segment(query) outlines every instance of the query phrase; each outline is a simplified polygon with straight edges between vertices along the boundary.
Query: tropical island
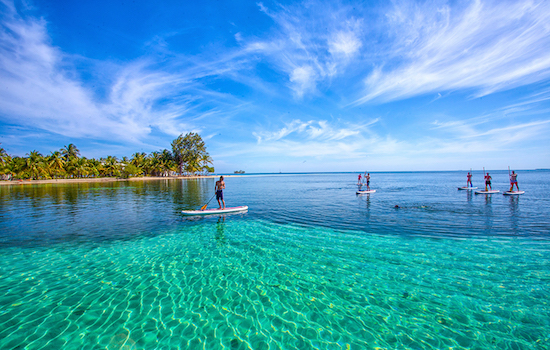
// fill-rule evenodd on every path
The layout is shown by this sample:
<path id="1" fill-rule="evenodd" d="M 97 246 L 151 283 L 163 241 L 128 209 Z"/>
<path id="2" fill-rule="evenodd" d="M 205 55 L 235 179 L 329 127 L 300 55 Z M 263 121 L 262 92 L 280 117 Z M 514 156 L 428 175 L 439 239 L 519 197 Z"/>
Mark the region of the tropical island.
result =
<path id="1" fill-rule="evenodd" d="M 110 179 L 126 179 L 134 177 L 142 178 L 147 177 L 161 178 L 187 176 L 204 176 L 214 172 L 213 161 L 206 149 L 206 145 L 199 134 L 191 132 L 184 135 L 182 134 L 171 143 L 171 151 L 167 149 L 152 152 L 148 154 L 141 152 L 134 153 L 131 158 L 110 156 L 98 159 L 81 157 L 79 149 L 72 143 L 45 156 L 35 150 L 27 153 L 26 157 L 11 156 L 0 146 L 0 180 L 0 184 L 16 180 L 57 180 L 70 179 L 79 180 Z"/>

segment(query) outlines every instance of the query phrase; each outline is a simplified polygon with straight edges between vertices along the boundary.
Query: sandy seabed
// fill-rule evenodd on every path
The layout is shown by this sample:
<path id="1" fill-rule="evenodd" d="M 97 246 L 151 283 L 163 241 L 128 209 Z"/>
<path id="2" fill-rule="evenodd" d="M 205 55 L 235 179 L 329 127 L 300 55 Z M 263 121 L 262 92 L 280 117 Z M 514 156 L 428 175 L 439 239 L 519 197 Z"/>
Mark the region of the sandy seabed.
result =
<path id="1" fill-rule="evenodd" d="M 5 185 L 21 185 L 44 184 L 59 184 L 70 183 L 93 182 L 110 182 L 133 181 L 139 181 L 162 180 L 192 179 L 205 178 L 218 178 L 218 175 L 205 175 L 203 176 L 181 176 L 159 177 L 134 177 L 126 179 L 120 178 L 89 178 L 67 179 L 59 179 L 37 180 L 20 180 L 0 181 L 0 186 Z M 224 177 L 228 177 L 225 174 Z"/>

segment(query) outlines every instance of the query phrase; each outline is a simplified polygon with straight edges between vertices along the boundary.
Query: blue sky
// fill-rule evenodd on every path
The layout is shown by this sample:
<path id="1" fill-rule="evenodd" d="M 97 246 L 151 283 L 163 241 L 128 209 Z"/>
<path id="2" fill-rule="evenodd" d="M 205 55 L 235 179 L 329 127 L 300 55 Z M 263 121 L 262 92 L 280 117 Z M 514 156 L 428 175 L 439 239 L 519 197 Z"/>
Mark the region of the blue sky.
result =
<path id="1" fill-rule="evenodd" d="M 0 141 L 9 154 L 23 156 L 34 149 L 46 154 L 74 142 L 85 157 L 123 156 L 165 149 L 180 133 L 197 132 L 204 138 L 217 172 L 245 171 L 250 172 L 459 170 L 464 169 L 527 169 L 550 168 L 550 1 L 260 1 L 18 1 L 0 0 Z"/>

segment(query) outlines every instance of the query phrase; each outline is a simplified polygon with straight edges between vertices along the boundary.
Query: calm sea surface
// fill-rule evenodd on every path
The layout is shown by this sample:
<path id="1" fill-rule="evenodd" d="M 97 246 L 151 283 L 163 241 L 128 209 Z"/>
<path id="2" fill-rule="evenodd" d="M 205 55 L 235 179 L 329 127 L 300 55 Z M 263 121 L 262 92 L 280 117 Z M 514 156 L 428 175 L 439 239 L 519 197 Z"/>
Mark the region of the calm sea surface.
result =
<path id="1" fill-rule="evenodd" d="M 227 206 L 249 205 L 248 213 L 198 218 L 183 217 L 180 210 L 199 208 L 212 197 L 215 179 L 0 186 L 0 349 L 549 349 L 550 337 L 550 171 L 519 171 L 518 182 L 523 196 L 479 195 L 456 189 L 466 184 L 466 172 L 371 173 L 371 187 L 378 191 L 370 195 L 355 195 L 358 173 L 227 176 L 225 194 Z M 492 171 L 493 188 L 505 191 L 509 187 L 507 171 Z M 474 172 L 474 184 L 481 188 L 482 172 Z M 218 207 L 214 198 L 208 207 Z"/>

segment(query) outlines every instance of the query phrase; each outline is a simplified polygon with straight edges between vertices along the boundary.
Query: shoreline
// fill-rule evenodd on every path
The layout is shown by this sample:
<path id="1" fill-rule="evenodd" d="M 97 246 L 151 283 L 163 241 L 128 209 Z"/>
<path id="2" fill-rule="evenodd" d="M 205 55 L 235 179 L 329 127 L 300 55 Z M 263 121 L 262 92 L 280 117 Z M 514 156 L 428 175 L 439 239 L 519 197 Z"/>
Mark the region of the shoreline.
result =
<path id="1" fill-rule="evenodd" d="M 191 176 L 181 176 L 159 177 L 153 177 L 149 176 L 145 177 L 132 177 L 127 179 L 117 178 L 88 178 L 66 179 L 58 179 L 36 180 L 4 180 L 0 181 L 0 186 L 21 185 L 46 184 L 56 184 L 79 183 L 93 183 L 97 182 L 101 183 L 106 182 L 139 181 L 166 180 L 193 179 L 212 178 L 218 178 L 219 175 L 195 175 Z M 224 175 L 225 178 L 229 176 Z"/>

